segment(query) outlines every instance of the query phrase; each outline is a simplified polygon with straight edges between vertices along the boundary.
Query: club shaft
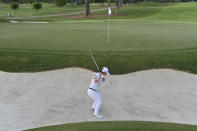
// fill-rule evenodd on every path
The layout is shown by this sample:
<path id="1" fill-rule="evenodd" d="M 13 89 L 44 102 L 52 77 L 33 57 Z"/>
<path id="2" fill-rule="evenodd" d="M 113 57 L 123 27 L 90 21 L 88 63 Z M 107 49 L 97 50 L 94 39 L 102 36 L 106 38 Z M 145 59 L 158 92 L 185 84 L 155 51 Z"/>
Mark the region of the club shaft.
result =
<path id="1" fill-rule="evenodd" d="M 93 55 L 90 49 L 89 48 L 89 52 L 98 70 L 99 70 L 99 68 Z"/>

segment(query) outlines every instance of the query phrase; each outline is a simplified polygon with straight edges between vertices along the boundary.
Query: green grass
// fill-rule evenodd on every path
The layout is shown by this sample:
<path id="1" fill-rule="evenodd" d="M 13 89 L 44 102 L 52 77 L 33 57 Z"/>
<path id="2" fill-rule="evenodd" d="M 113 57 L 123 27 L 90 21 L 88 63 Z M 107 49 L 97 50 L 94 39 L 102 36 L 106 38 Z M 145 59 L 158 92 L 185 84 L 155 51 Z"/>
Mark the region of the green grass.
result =
<path id="1" fill-rule="evenodd" d="M 197 126 L 188 125 L 171 123 L 150 122 L 129 121 L 107 121 L 105 122 L 87 122 L 68 124 L 60 125 L 44 127 L 35 129 L 27 130 L 30 131 L 195 131 L 197 130 Z"/>
<path id="2" fill-rule="evenodd" d="M 197 21 L 197 7 L 196 9 L 197 3 L 181 3 L 167 4 L 149 3 L 139 3 L 137 4 L 132 4 L 123 8 L 120 8 L 120 16 L 116 17 L 117 16 L 113 16 L 110 18 L 119 19 L 123 19 L 138 20 L 142 20 L 161 21 Z M 115 9 L 111 12 L 115 13 Z"/>
<path id="3" fill-rule="evenodd" d="M 12 72 L 37 71 L 50 70 L 71 67 L 81 67 L 90 69 L 95 71 L 95 67 L 88 53 L 88 49 L 91 48 L 99 65 L 104 65 L 109 67 L 112 74 L 119 74 L 154 68 L 171 68 L 190 72 L 197 73 L 197 62 L 196 58 L 197 52 L 197 41 L 196 37 L 197 33 L 197 12 L 196 3 L 165 4 L 149 3 L 139 3 L 120 8 L 120 16 L 111 16 L 110 27 L 110 44 L 107 44 L 107 26 L 106 17 L 72 19 L 66 16 L 62 17 L 38 18 L 31 20 L 45 20 L 52 21 L 48 24 L 12 24 L 7 22 L 3 17 L 0 21 L 0 70 Z M 102 11 L 94 14 L 101 14 L 106 11 Z M 74 7 L 71 9 L 78 8 L 83 8 L 81 7 Z M 189 21 L 188 23 L 184 21 Z"/>
<path id="4" fill-rule="evenodd" d="M 47 50 L 54 50 L 71 51 L 75 50 L 86 51 L 90 48 L 99 51 L 105 51 L 108 45 L 109 46 L 108 50 L 115 51 L 145 51 L 162 50 L 166 50 L 192 48 L 197 48 L 196 30 L 197 32 L 197 24 L 180 24 L 174 23 L 140 22 L 111 22 L 110 27 L 110 44 L 107 44 L 107 22 L 99 22 L 75 23 L 71 22 L 67 23 L 64 23 L 42 24 L 16 24 L 2 23 L 0 26 L 0 39 L 1 43 L 0 48 L 17 49 L 24 49 Z"/>
<path id="5" fill-rule="evenodd" d="M 196 66 L 197 61 L 196 56 L 197 58 L 197 49 L 189 49 L 187 50 L 183 50 L 161 51 L 130 51 L 132 52 L 126 51 L 109 51 L 111 52 L 105 51 L 93 51 L 95 58 L 100 66 L 105 66 L 109 67 L 112 74 L 120 74 L 142 70 L 156 68 L 171 68 L 190 72 L 197 73 L 197 64 Z M 14 49 L 10 50 L 1 49 L 0 52 L 0 69 L 5 71 L 12 72 L 25 72 L 23 71 L 29 72 L 58 69 L 68 67 L 81 67 L 89 69 L 96 71 L 95 66 L 88 53 L 88 51 L 57 51 L 27 50 L 18 50 Z"/>

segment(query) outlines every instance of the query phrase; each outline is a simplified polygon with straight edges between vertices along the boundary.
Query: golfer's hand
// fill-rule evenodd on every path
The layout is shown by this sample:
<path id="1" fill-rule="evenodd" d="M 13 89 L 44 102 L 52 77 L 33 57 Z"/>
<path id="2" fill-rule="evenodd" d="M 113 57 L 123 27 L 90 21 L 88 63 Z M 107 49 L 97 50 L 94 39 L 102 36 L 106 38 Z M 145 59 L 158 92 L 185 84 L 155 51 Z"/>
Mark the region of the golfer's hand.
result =
<path id="1" fill-rule="evenodd" d="M 99 76 L 97 79 L 95 76 L 94 81 L 96 84 L 101 78 L 102 73 L 100 71 Z"/>
<path id="2" fill-rule="evenodd" d="M 102 78 L 103 83 L 105 80 L 105 78 Z"/>
<path id="3" fill-rule="evenodd" d="M 102 73 L 102 72 L 99 72 L 99 76 L 101 79 Z"/>

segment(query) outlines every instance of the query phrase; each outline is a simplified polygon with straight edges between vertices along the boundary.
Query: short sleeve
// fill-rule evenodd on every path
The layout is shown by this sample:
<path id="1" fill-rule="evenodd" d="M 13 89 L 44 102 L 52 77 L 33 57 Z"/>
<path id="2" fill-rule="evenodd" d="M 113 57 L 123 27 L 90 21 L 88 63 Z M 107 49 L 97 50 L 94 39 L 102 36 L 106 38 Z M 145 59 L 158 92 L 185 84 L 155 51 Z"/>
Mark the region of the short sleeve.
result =
<path id="1" fill-rule="evenodd" d="M 98 74 L 96 73 L 94 73 L 93 78 L 97 78 L 98 76 Z"/>

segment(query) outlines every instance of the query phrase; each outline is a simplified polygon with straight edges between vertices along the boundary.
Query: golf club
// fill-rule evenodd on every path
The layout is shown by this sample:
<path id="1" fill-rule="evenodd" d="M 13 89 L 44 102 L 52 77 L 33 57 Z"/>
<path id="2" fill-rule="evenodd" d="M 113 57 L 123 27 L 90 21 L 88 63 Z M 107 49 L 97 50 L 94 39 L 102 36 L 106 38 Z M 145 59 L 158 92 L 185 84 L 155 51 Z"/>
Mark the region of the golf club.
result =
<path id="1" fill-rule="evenodd" d="M 99 70 L 99 68 L 93 55 L 90 49 L 89 50 L 90 56 L 91 56 L 98 70 Z"/>

